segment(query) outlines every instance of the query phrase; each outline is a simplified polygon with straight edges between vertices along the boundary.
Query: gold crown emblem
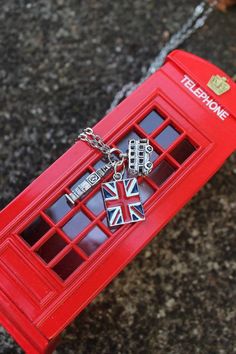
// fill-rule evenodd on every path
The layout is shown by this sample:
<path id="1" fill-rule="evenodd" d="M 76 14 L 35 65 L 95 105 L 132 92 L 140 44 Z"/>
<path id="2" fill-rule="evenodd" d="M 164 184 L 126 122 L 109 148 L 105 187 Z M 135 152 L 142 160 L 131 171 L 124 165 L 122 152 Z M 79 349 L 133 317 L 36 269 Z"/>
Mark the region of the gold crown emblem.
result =
<path id="1" fill-rule="evenodd" d="M 221 77 L 218 75 L 213 75 L 209 81 L 207 85 L 215 94 L 220 95 L 224 94 L 226 92 L 230 89 L 230 86 L 225 77 Z"/>

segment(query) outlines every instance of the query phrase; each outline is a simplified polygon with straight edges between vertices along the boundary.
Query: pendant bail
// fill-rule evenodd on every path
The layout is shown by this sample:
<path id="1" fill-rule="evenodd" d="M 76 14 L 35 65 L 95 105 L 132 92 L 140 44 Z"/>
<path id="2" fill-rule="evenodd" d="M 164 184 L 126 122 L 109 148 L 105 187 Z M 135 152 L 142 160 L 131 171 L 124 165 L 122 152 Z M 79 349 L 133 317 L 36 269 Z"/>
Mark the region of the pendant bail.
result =
<path id="1" fill-rule="evenodd" d="M 124 159 L 116 161 L 115 162 L 113 166 L 114 171 L 113 178 L 115 181 L 119 181 L 123 179 L 124 172 L 125 170 L 125 166 Z M 120 170 L 117 169 L 121 166 L 122 166 L 122 169 Z"/>
<path id="2" fill-rule="evenodd" d="M 123 154 L 121 150 L 117 148 L 111 148 L 108 154 L 108 159 L 111 164 L 114 165 L 118 162 L 120 162 L 120 164 L 124 164 L 123 163 L 125 159 L 125 155 L 124 157 Z M 113 157 L 116 156 L 117 154 L 118 160 Z"/>

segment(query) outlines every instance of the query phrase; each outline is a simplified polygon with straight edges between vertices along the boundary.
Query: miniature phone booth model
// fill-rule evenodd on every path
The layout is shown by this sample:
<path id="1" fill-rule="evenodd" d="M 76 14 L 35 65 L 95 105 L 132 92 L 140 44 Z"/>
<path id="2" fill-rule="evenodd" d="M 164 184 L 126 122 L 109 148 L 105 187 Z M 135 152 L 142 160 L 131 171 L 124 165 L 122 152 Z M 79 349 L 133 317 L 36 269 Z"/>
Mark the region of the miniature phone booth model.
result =
<path id="1" fill-rule="evenodd" d="M 0 317 L 1 323 L 27 353 L 51 353 L 62 331 L 84 308 L 142 249 L 192 197 L 210 178 L 236 148 L 236 84 L 223 72 L 215 66 L 193 55 L 180 51 L 174 51 L 168 56 L 164 65 L 148 79 L 132 94 L 93 128 L 110 146 L 126 150 L 129 144 L 135 151 L 135 141 L 139 139 L 151 145 L 150 164 L 146 165 L 139 161 L 134 164 L 130 159 L 130 170 L 152 170 L 150 174 L 137 177 L 141 199 L 145 213 L 145 221 L 112 227 L 108 225 L 102 196 L 100 183 L 72 204 L 66 197 L 92 173 L 104 165 L 101 154 L 90 147 L 83 141 L 78 141 L 4 209 L 0 212 Z M 110 181 L 112 173 L 108 171 L 102 182 Z M 150 153 L 149 148 L 145 148 L 146 154 Z"/>

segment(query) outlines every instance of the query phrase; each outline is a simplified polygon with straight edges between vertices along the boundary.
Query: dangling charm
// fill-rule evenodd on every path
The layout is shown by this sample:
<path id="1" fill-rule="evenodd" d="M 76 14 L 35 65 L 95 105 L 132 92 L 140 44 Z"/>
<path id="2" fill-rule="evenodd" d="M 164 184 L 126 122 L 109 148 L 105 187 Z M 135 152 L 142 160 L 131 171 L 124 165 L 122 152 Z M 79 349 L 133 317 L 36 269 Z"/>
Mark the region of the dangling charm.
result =
<path id="1" fill-rule="evenodd" d="M 136 178 L 129 178 L 123 179 L 124 168 L 122 173 L 115 171 L 119 165 L 123 165 L 124 157 L 128 158 L 128 173 L 132 176 L 136 176 L 147 175 L 151 172 L 153 165 L 150 160 L 150 156 L 153 150 L 152 146 L 149 143 L 149 139 L 143 139 L 137 140 L 131 139 L 128 144 L 128 154 L 120 154 L 121 161 L 116 162 L 114 165 L 114 172 L 113 181 L 102 184 L 102 191 L 107 214 L 108 222 L 110 227 L 118 226 L 124 224 L 142 221 L 145 220 L 144 210 L 141 202 L 138 185 L 138 182 Z"/>
<path id="2" fill-rule="evenodd" d="M 77 200 L 81 198 L 90 191 L 93 187 L 97 185 L 104 176 L 109 172 L 113 165 L 109 162 L 108 164 L 105 164 L 101 167 L 95 171 L 93 172 L 82 182 L 74 189 L 72 191 L 70 194 L 65 194 L 65 196 L 67 200 L 70 204 L 75 205 Z"/>
<path id="3" fill-rule="evenodd" d="M 144 175 L 144 176 L 148 175 L 151 171 L 153 166 L 152 162 L 150 160 L 150 156 L 153 151 L 153 147 L 149 144 L 149 140 L 148 139 L 144 139 L 136 140 L 133 139 L 129 141 L 128 148 L 128 171 L 131 176 L 133 175 L 138 176 Z"/>
<path id="4" fill-rule="evenodd" d="M 137 179 L 133 178 L 122 179 L 122 174 L 117 180 L 115 176 L 113 181 L 102 184 L 102 191 L 105 205 L 107 213 L 107 217 L 110 228 L 121 225 L 145 220 L 145 217 L 143 207 L 140 198 Z"/>

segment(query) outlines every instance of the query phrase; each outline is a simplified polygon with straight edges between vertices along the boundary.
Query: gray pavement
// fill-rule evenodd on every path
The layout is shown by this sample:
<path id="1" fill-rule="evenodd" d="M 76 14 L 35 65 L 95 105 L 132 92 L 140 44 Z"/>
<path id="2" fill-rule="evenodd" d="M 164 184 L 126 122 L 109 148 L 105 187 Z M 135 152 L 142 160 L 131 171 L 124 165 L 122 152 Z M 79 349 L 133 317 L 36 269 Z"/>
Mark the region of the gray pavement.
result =
<path id="1" fill-rule="evenodd" d="M 9 0 L 0 2 L 0 179 L 1 194 L 0 209 L 4 206 L 70 146 L 80 127 L 92 125 L 102 117 L 117 91 L 127 82 L 139 80 L 144 70 L 168 39 L 186 20 L 198 1 L 131 0 L 121 1 L 38 0 L 34 2 Z M 229 354 L 236 353 L 235 275 L 236 271 L 235 254 L 236 214 L 236 156 L 234 155 L 192 201 L 188 204 L 147 248 L 89 305 L 72 325 L 67 329 L 57 350 L 57 354 L 119 354 L 187 354 L 191 353 L 210 354 Z M 183 44 L 182 48 L 201 56 L 220 66 L 231 75 L 236 74 L 236 7 L 227 13 L 213 12 L 205 26 Z M 1 329 L 0 334 L 0 353 L 16 354 L 20 350 Z"/>

